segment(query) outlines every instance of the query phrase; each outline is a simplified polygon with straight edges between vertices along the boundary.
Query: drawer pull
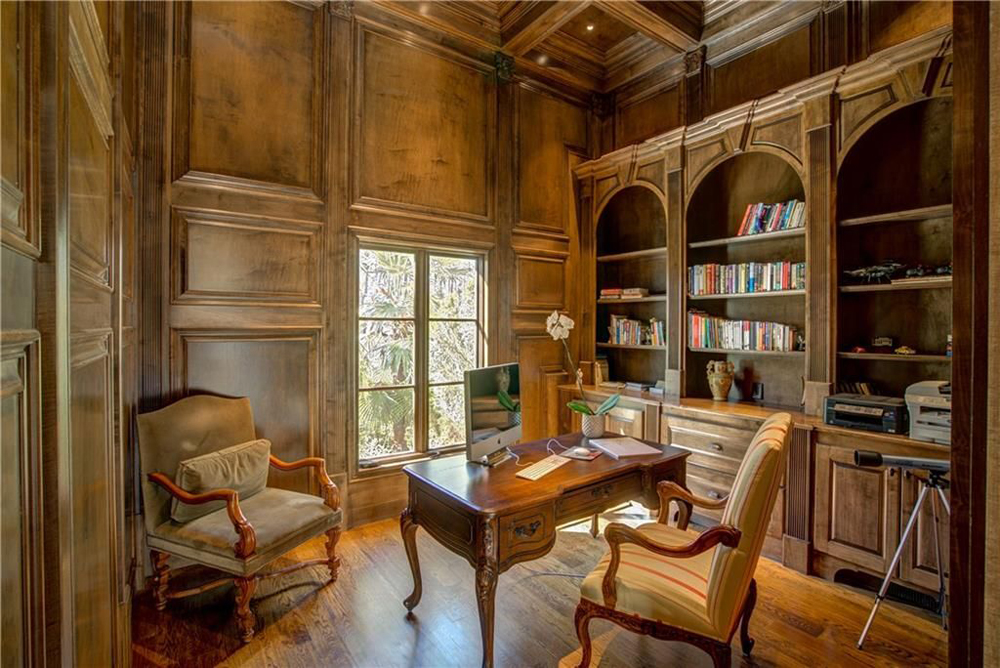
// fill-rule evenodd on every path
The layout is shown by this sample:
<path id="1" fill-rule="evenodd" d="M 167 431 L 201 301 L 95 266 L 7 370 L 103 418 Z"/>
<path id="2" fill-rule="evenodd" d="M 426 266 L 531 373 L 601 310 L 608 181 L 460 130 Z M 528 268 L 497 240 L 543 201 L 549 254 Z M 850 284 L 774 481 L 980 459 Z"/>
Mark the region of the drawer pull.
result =
<path id="1" fill-rule="evenodd" d="M 529 538 L 535 534 L 541 525 L 541 521 L 535 521 L 526 526 L 519 526 L 514 529 L 514 534 L 519 538 Z"/>
<path id="2" fill-rule="evenodd" d="M 724 446 L 720 443 L 716 442 L 713 442 L 709 445 L 711 445 L 712 449 L 716 451 L 721 452 L 724 450 Z"/>
<path id="3" fill-rule="evenodd" d="M 611 493 L 612 485 L 605 485 L 605 486 L 597 488 L 592 489 L 590 493 L 592 498 L 609 497 Z"/>

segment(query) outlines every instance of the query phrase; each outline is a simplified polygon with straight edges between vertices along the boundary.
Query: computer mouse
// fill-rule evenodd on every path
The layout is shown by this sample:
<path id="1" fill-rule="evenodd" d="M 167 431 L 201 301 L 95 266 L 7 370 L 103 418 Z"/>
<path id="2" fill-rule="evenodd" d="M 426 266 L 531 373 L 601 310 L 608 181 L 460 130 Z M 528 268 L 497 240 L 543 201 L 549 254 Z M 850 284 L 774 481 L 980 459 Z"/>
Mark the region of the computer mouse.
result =
<path id="1" fill-rule="evenodd" d="M 592 453 L 588 448 L 584 447 L 576 447 L 570 451 L 570 454 L 577 456 L 588 456 Z"/>

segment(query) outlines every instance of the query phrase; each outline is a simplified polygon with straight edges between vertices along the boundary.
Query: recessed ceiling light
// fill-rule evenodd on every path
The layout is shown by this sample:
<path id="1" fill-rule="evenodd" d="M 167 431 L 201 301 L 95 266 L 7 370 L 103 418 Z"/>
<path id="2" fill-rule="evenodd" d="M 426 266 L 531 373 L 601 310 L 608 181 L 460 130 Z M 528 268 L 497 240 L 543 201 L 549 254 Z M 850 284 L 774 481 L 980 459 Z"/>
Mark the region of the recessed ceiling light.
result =
<path id="1" fill-rule="evenodd" d="M 540 54 L 537 58 L 537 63 L 540 65 L 544 65 L 547 63 L 548 59 L 547 55 L 543 54 Z"/>
<path id="2" fill-rule="evenodd" d="M 593 31 L 595 27 L 594 24 L 589 24 L 586 26 L 586 30 L 589 31 Z"/>

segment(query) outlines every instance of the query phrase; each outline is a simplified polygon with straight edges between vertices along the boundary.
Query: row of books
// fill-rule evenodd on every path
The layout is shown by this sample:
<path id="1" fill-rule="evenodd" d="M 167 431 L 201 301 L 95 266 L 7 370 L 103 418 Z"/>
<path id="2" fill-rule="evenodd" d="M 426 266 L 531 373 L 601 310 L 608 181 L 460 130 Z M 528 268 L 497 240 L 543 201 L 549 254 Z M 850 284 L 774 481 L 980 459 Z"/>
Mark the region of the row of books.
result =
<path id="1" fill-rule="evenodd" d="M 771 204 L 760 203 L 748 205 L 745 214 L 736 236 L 744 236 L 800 228 L 804 226 L 805 202 L 793 199 L 786 202 Z"/>
<path id="2" fill-rule="evenodd" d="M 649 290 L 645 288 L 640 288 L 634 287 L 632 288 L 604 288 L 600 290 L 600 298 L 605 299 L 634 299 L 647 297 L 649 294 Z"/>
<path id="3" fill-rule="evenodd" d="M 693 348 L 711 348 L 733 350 L 788 352 L 795 350 L 797 330 L 792 326 L 779 323 L 743 320 L 731 320 L 710 315 L 701 311 L 693 310 L 688 312 L 688 345 Z"/>
<path id="4" fill-rule="evenodd" d="M 723 265 L 716 264 L 696 265 L 688 268 L 688 288 L 691 295 L 736 294 L 804 289 L 806 277 L 805 262 L 776 261 L 763 263 L 757 262 Z"/>
<path id="5" fill-rule="evenodd" d="M 619 345 L 646 345 L 663 346 L 666 342 L 664 321 L 655 318 L 651 318 L 648 325 L 639 320 L 631 319 L 623 315 L 611 315 L 609 328 L 609 343 Z"/>

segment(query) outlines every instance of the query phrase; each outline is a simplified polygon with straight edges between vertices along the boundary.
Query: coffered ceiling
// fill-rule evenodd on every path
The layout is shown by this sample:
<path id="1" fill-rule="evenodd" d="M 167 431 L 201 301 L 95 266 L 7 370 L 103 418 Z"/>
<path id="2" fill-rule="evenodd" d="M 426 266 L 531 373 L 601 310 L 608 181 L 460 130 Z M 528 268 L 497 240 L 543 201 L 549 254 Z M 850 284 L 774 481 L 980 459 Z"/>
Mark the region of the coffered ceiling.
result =
<path id="1" fill-rule="evenodd" d="M 438 28 L 447 28 L 451 33 L 513 57 L 516 68 L 557 79 L 578 88 L 599 92 L 610 90 L 652 69 L 697 47 L 703 31 L 705 4 L 693 1 L 588 0 L 502 0 L 498 2 L 423 1 L 398 0 L 378 3 Z"/>

